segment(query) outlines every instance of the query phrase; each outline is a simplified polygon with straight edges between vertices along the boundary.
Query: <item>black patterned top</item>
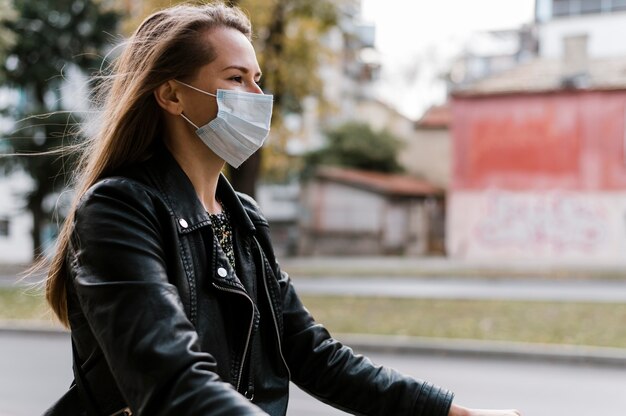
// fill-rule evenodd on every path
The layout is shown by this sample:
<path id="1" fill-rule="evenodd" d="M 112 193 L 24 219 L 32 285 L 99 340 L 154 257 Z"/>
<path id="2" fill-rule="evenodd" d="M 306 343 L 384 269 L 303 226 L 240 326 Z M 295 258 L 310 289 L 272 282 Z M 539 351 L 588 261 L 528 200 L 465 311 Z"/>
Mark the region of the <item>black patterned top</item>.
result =
<path id="1" fill-rule="evenodd" d="M 213 231 L 223 251 L 226 255 L 233 269 L 235 268 L 235 261 L 233 245 L 233 233 L 229 215 L 222 205 L 222 213 L 218 214 L 209 214 L 212 225 Z"/>

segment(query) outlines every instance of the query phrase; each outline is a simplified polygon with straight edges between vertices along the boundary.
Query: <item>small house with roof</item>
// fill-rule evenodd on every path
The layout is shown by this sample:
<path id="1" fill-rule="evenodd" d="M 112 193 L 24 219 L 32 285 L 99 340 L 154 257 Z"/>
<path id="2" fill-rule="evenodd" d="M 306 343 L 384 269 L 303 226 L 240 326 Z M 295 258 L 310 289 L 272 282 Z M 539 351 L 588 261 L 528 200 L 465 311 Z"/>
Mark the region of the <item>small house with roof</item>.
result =
<path id="1" fill-rule="evenodd" d="M 320 167 L 312 179 L 305 183 L 301 195 L 300 235 L 299 248 L 302 255 L 377 255 L 392 254 L 423 255 L 431 253 L 439 253 L 443 250 L 444 224 L 444 194 L 442 190 L 426 181 L 407 175 L 391 174 L 334 167 Z"/>

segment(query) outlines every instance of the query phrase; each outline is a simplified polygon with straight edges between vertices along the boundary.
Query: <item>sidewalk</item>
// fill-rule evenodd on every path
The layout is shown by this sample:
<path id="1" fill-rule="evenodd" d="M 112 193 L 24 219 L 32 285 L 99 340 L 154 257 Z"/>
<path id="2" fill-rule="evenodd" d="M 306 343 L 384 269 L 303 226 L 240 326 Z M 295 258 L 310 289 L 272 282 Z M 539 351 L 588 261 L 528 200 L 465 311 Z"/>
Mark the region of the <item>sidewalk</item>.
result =
<path id="1" fill-rule="evenodd" d="M 363 257 L 296 257 L 279 259 L 282 269 L 293 276 L 361 276 L 434 277 L 466 278 L 471 277 L 494 278 L 504 279 L 513 278 L 586 279 L 595 279 L 626 280 L 626 262 L 622 264 L 594 264 L 572 261 L 566 263 L 541 260 L 525 261 L 497 260 L 484 261 L 455 259 L 444 257 L 361 256 Z"/>
<path id="2" fill-rule="evenodd" d="M 541 301 L 554 302 L 626 303 L 626 281 L 601 279 L 560 279 L 548 278 L 540 279 L 523 277 L 502 279 L 455 277 L 440 276 L 436 277 L 400 277 L 368 276 L 362 277 L 342 276 L 305 277 L 303 276 L 293 276 L 293 283 L 299 293 L 320 296 L 356 296 L 425 299 Z"/>
<path id="3" fill-rule="evenodd" d="M 604 279 L 626 281 L 626 262 L 619 264 L 594 264 L 572 261 L 559 263 L 543 260 L 471 260 L 455 259 L 442 256 L 417 257 L 397 256 L 361 256 L 341 257 L 321 256 L 319 257 L 285 257 L 279 259 L 282 269 L 294 277 L 350 276 L 361 277 L 423 277 L 480 278 L 500 279 L 519 278 L 570 279 Z M 16 276 L 27 269 L 28 265 L 13 265 L 0 263 L 0 284 L 8 285 L 16 281 Z M 42 275 L 29 277 L 28 281 L 34 281 L 43 277 Z"/>

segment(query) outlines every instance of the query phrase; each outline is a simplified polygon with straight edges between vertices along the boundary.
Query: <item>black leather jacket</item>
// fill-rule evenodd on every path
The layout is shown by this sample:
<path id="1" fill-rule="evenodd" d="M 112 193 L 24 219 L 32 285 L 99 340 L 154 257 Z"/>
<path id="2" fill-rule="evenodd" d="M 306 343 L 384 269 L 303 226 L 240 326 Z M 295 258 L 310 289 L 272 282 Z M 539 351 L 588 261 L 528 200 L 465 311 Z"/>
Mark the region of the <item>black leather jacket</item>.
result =
<path id="1" fill-rule="evenodd" d="M 280 270 L 274 256 L 267 222 L 252 198 L 234 191 L 224 177 L 220 177 L 217 194 L 232 218 L 236 271 L 231 266 L 214 237 L 208 215 L 198 199 L 190 181 L 168 151 L 160 147 L 149 160 L 94 185 L 81 200 L 77 210 L 68 258 L 68 307 L 71 329 L 80 365 L 87 375 L 87 388 L 95 397 L 101 414 L 110 414 L 127 404 L 135 415 L 284 415 L 287 408 L 289 380 L 321 400 L 350 413 L 369 415 L 447 415 L 453 394 L 425 382 L 406 377 L 389 368 L 379 367 L 332 338 L 323 326 L 315 322 L 298 297 L 287 274 Z"/>

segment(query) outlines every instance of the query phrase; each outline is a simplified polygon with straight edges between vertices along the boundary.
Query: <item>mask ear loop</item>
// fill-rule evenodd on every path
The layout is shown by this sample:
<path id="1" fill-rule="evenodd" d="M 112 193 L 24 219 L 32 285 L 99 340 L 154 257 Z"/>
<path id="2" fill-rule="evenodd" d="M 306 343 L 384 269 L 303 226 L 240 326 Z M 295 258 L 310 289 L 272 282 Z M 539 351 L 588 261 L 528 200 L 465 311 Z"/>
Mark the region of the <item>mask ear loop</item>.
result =
<path id="1" fill-rule="evenodd" d="M 187 87 L 190 88 L 199 92 L 213 97 L 217 97 L 217 95 L 200 89 L 191 85 L 175 79 L 172 81 L 174 81 Z"/>
<path id="2" fill-rule="evenodd" d="M 182 117 L 189 123 L 197 130 L 200 128 L 195 124 L 181 112 L 180 116 Z"/>

